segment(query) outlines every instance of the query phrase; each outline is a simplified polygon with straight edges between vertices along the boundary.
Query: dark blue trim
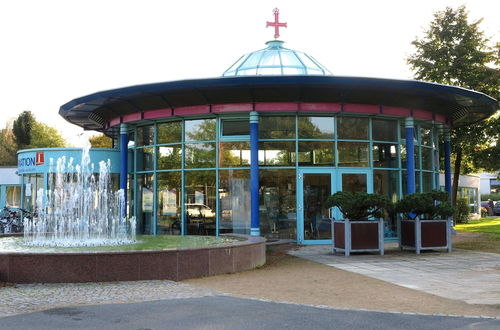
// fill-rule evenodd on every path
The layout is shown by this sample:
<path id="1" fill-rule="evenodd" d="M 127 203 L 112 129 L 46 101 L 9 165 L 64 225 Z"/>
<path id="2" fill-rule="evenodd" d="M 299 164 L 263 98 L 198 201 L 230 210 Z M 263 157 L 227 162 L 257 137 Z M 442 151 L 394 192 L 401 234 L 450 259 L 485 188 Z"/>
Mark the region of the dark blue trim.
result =
<path id="1" fill-rule="evenodd" d="M 445 180 L 445 190 L 450 196 L 450 200 L 451 198 L 452 191 L 451 180 L 451 145 L 450 141 L 445 140 L 444 145 L 444 160 Z"/>
<path id="2" fill-rule="evenodd" d="M 406 158 L 407 180 L 407 194 L 411 194 L 415 193 L 415 168 L 414 145 L 414 127 L 406 127 L 405 131 L 406 147 Z"/>
<path id="3" fill-rule="evenodd" d="M 120 189 L 123 189 L 124 193 L 125 205 L 124 212 L 126 216 L 127 209 L 127 185 L 128 163 L 128 134 L 120 134 L 120 159 L 121 163 L 120 172 Z"/>
<path id="4" fill-rule="evenodd" d="M 250 123 L 250 149 L 251 155 L 250 178 L 251 184 L 250 188 L 251 208 L 251 234 L 254 236 L 260 236 L 259 206 L 259 179 L 258 148 L 258 123 Z"/>
<path id="5" fill-rule="evenodd" d="M 134 86 L 99 92 L 75 99 L 61 106 L 59 114 L 72 123 L 88 129 L 103 130 L 102 123 L 122 115 L 155 109 L 213 104 L 260 102 L 329 102 L 375 104 L 421 109 L 444 115 L 453 118 L 455 126 L 464 125 L 483 119 L 496 112 L 498 104 L 496 100 L 482 93 L 457 87 L 413 80 L 401 80 L 355 77 L 329 76 L 249 76 L 247 77 L 227 77 L 166 82 Z"/>

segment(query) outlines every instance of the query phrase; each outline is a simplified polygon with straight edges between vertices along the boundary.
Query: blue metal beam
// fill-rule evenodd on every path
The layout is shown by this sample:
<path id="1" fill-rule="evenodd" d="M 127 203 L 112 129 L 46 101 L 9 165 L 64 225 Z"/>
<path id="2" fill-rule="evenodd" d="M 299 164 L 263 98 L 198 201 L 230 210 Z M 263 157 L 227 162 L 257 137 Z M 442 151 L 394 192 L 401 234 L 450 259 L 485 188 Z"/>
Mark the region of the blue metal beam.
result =
<path id="1" fill-rule="evenodd" d="M 415 168 L 414 145 L 414 122 L 413 118 L 409 117 L 410 118 L 406 118 L 405 127 L 406 151 L 406 158 L 407 180 L 407 194 L 415 193 Z"/>
<path id="2" fill-rule="evenodd" d="M 444 133 L 444 159 L 445 181 L 445 190 L 449 195 L 451 200 L 452 189 L 451 180 L 451 140 L 450 133 L 448 129 L 446 129 Z"/>
<path id="3" fill-rule="evenodd" d="M 251 184 L 250 188 L 251 206 L 251 236 L 260 236 L 259 204 L 259 175 L 258 152 L 259 148 L 258 143 L 258 134 L 259 116 L 257 112 L 253 111 L 250 114 L 250 150 L 251 154 L 250 177 Z"/>
<path id="4" fill-rule="evenodd" d="M 125 217 L 127 213 L 127 186 L 128 164 L 128 132 L 127 125 L 122 123 L 120 126 L 120 158 L 121 162 L 120 171 L 120 189 L 123 189 L 124 193 L 125 205 L 123 212 Z"/>

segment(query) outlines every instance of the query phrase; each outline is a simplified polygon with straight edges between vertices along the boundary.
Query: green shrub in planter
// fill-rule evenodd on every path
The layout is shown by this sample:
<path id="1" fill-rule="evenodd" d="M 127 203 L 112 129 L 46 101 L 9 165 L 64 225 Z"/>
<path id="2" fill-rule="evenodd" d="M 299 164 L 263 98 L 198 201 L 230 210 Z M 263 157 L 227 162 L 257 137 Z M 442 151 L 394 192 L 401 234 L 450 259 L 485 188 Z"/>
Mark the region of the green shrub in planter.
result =
<path id="1" fill-rule="evenodd" d="M 362 192 L 338 192 L 328 197 L 325 203 L 327 207 L 338 207 L 345 217 L 350 220 L 358 220 L 367 219 L 371 217 L 379 218 L 383 216 L 384 211 L 392 209 L 392 204 L 387 196 L 376 194 L 370 194 Z"/>
<path id="2" fill-rule="evenodd" d="M 454 207 L 448 202 L 449 198 L 448 192 L 434 190 L 433 191 L 424 193 L 416 193 L 407 195 L 396 203 L 394 210 L 398 213 L 402 213 L 409 219 L 414 219 L 417 217 L 420 219 L 446 219 L 454 214 Z"/>

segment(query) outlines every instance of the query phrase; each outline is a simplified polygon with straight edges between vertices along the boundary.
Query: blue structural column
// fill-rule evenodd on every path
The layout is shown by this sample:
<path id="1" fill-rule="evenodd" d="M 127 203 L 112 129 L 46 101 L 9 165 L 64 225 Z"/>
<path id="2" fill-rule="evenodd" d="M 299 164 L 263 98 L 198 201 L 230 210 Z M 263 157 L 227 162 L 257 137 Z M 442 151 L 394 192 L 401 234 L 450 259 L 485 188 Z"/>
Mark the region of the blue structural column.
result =
<path id="1" fill-rule="evenodd" d="M 415 193 L 415 168 L 414 145 L 414 121 L 412 117 L 408 117 L 410 118 L 406 118 L 405 127 L 406 152 L 406 158 L 407 180 L 407 194 Z"/>
<path id="2" fill-rule="evenodd" d="M 258 144 L 258 136 L 259 116 L 257 112 L 253 111 L 250 114 L 250 150 L 251 154 L 250 177 L 250 188 L 251 210 L 251 236 L 260 236 L 259 204 L 259 175 L 258 152 L 259 149 Z"/>
<path id="3" fill-rule="evenodd" d="M 444 160 L 445 182 L 445 190 L 449 195 L 451 200 L 452 189 L 451 180 L 451 138 L 449 129 L 445 129 L 444 134 Z"/>
<path id="4" fill-rule="evenodd" d="M 120 169 L 120 189 L 123 189 L 124 193 L 125 206 L 123 210 L 125 216 L 127 212 L 127 186 L 128 164 L 128 132 L 127 125 L 122 123 L 120 126 L 120 137 L 119 141 L 120 147 L 120 160 L 121 164 Z"/>

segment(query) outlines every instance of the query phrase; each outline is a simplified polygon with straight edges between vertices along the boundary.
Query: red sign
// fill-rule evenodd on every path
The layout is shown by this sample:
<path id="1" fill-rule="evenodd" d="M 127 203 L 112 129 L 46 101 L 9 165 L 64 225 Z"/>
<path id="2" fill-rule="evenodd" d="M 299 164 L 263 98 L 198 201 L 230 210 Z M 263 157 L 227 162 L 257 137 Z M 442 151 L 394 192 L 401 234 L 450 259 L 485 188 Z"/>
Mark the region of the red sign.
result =
<path id="1" fill-rule="evenodd" d="M 44 152 L 37 152 L 36 155 L 36 161 L 35 165 L 43 165 L 44 163 Z"/>

